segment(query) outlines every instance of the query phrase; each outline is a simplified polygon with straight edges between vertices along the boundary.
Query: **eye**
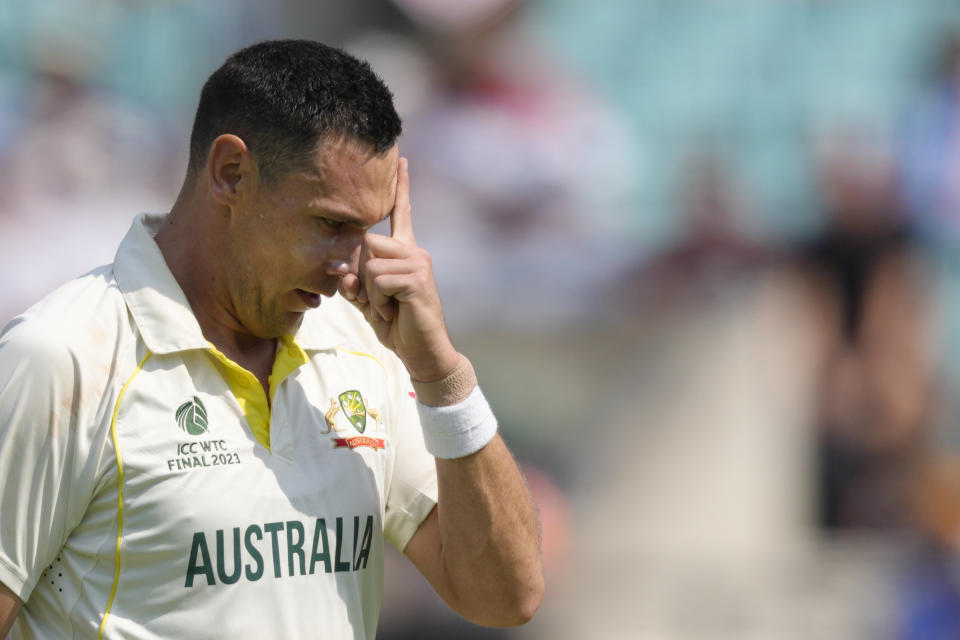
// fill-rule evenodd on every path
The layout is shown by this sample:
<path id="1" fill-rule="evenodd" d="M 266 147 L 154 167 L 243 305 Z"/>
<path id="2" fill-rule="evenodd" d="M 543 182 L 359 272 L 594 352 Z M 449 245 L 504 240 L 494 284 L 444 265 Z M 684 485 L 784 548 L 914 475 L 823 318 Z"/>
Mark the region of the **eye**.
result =
<path id="1" fill-rule="evenodd" d="M 343 227 L 345 223 L 342 221 L 336 220 L 321 216 L 318 216 L 319 220 L 326 226 L 331 229 L 337 230 Z"/>

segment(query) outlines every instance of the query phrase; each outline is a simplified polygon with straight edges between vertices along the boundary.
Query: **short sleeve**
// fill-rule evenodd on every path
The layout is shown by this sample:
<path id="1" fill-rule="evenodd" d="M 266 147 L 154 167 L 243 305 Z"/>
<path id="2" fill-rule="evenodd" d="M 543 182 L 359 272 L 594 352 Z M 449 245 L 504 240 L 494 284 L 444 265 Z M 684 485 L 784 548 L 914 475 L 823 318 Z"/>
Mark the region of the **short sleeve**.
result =
<path id="1" fill-rule="evenodd" d="M 26 602 L 43 569 L 52 562 L 89 503 L 93 482 L 81 477 L 84 455 L 77 451 L 78 441 L 83 440 L 80 427 L 82 381 L 77 360 L 68 347 L 34 325 L 14 322 L 0 338 L 0 490 L 0 581 Z"/>
<path id="2" fill-rule="evenodd" d="M 385 539 L 401 552 L 437 503 L 438 489 L 435 459 L 426 450 L 416 405 L 416 401 L 407 371 L 395 356 L 392 360 L 391 376 L 394 395 L 394 415 L 392 437 L 396 449 L 392 476 L 386 502 L 384 532 Z"/>

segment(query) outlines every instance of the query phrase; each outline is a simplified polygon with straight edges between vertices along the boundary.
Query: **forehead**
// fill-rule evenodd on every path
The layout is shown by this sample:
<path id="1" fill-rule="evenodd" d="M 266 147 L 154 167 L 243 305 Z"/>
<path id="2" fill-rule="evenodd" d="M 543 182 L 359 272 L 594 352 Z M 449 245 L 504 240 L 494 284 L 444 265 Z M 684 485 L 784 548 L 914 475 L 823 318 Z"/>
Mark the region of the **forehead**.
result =
<path id="1" fill-rule="evenodd" d="M 370 226 L 387 217 L 392 209 L 395 198 L 397 182 L 398 149 L 397 145 L 383 153 L 376 153 L 366 144 L 348 139 L 323 141 L 314 152 L 310 164 L 290 176 L 302 189 L 304 194 L 309 200 L 309 206 L 363 222 L 364 226 Z"/>

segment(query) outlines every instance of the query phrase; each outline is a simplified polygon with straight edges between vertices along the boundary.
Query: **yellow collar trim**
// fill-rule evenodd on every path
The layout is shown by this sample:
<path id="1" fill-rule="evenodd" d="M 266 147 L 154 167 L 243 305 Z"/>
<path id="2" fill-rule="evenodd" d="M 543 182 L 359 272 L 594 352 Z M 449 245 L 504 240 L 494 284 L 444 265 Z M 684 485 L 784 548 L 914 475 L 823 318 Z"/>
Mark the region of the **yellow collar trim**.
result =
<path id="1" fill-rule="evenodd" d="M 233 361 L 212 344 L 208 345 L 207 352 L 213 357 L 245 416 L 253 434 L 257 441 L 269 451 L 270 447 L 270 408 L 277 389 L 284 379 L 309 360 L 307 354 L 289 334 L 279 337 L 277 351 L 269 379 L 270 403 L 262 386 L 254 374 Z"/>

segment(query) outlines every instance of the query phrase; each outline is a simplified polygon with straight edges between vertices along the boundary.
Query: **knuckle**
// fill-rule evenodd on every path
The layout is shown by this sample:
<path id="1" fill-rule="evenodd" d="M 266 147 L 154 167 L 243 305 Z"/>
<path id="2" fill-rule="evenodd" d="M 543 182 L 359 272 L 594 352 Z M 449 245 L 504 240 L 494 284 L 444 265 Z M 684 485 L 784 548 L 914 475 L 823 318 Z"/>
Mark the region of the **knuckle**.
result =
<path id="1" fill-rule="evenodd" d="M 428 251 L 420 247 L 414 247 L 412 257 L 420 266 L 428 269 L 432 269 L 432 259 Z"/>

